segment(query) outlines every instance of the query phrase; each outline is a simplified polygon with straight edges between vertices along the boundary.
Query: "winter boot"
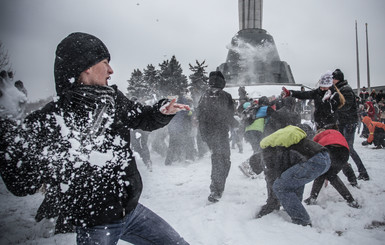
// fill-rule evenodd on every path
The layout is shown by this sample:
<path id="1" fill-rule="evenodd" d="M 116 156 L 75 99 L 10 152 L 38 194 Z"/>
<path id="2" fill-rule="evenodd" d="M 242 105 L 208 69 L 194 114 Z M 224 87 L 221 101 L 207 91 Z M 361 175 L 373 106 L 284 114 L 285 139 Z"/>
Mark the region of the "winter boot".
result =
<path id="1" fill-rule="evenodd" d="M 150 160 L 146 162 L 145 161 L 145 165 L 150 173 L 151 171 L 152 173 L 152 161 Z"/>
<path id="2" fill-rule="evenodd" d="M 349 206 L 353 208 L 357 208 L 357 209 L 362 207 L 357 203 L 358 202 L 354 200 L 350 202 L 348 202 L 348 206 Z"/>
<path id="3" fill-rule="evenodd" d="M 296 219 L 292 219 L 292 223 L 295 224 L 299 225 L 312 227 L 312 226 L 311 222 L 306 222 Z"/>
<path id="4" fill-rule="evenodd" d="M 358 177 L 357 178 L 358 180 L 362 180 L 367 181 L 370 179 L 368 173 L 364 172 L 366 173 L 360 173 Z"/>
<path id="5" fill-rule="evenodd" d="M 213 202 L 211 203 L 215 203 L 218 202 L 221 197 L 221 195 L 217 193 L 213 192 L 208 196 L 208 201 Z"/>
<path id="6" fill-rule="evenodd" d="M 242 162 L 239 166 L 239 168 L 244 175 L 248 177 L 253 179 L 257 177 L 257 174 L 253 172 L 249 163 L 249 159 L 245 160 L 247 161 Z"/>
<path id="7" fill-rule="evenodd" d="M 262 207 L 260 211 L 256 214 L 256 218 L 260 218 L 274 211 L 275 210 L 279 210 L 280 208 L 280 204 L 276 204 L 278 203 L 274 204 L 266 204 L 263 206 Z"/>
<path id="8" fill-rule="evenodd" d="M 306 203 L 308 205 L 315 205 L 316 203 L 316 198 L 310 197 L 306 199 L 305 198 L 304 203 Z"/>

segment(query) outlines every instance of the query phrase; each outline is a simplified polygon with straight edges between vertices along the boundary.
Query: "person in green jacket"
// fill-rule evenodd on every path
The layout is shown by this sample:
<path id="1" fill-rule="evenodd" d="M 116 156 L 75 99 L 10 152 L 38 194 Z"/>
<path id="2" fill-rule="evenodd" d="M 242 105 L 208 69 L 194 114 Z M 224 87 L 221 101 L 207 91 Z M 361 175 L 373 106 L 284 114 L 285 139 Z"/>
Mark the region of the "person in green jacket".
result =
<path id="1" fill-rule="evenodd" d="M 307 133 L 297 126 L 290 125 L 278 130 L 262 139 L 260 144 L 262 151 L 262 159 L 266 168 L 270 174 L 269 178 L 273 178 L 274 182 L 271 188 L 273 192 L 276 196 L 280 203 L 291 218 L 293 223 L 305 226 L 311 225 L 310 217 L 302 203 L 303 194 L 305 185 L 324 173 L 330 168 L 331 161 L 327 149 L 321 145 L 307 138 Z M 263 215 L 273 212 L 275 210 L 270 208 L 269 212 L 265 212 Z"/>

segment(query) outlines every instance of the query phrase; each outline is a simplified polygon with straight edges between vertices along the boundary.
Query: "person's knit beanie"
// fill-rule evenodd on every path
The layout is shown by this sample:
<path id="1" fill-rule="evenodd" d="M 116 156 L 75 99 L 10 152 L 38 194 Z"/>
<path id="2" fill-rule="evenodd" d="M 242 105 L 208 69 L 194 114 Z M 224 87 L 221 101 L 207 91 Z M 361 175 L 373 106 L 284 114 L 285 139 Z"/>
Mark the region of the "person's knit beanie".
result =
<path id="1" fill-rule="evenodd" d="M 333 74 L 333 79 L 335 79 L 339 81 L 344 81 L 344 75 L 340 69 L 336 69 L 333 73 L 332 76 Z"/>
<path id="2" fill-rule="evenodd" d="M 56 91 L 59 96 L 65 93 L 65 91 L 71 87 L 71 81 L 76 82 L 82 72 L 103 60 L 107 58 L 110 62 L 110 54 L 106 46 L 101 40 L 94 36 L 86 33 L 77 32 L 69 35 L 60 42 L 57 47 L 55 60 L 54 71 L 56 86 Z"/>
<path id="3" fill-rule="evenodd" d="M 211 71 L 209 75 L 209 85 L 210 87 L 219 88 L 223 89 L 224 88 L 226 84 L 225 79 L 223 75 L 220 71 Z"/>
<path id="4" fill-rule="evenodd" d="M 329 71 L 327 72 L 321 76 L 320 80 L 319 81 L 319 87 L 331 87 L 333 84 L 333 77 L 332 72 Z"/>

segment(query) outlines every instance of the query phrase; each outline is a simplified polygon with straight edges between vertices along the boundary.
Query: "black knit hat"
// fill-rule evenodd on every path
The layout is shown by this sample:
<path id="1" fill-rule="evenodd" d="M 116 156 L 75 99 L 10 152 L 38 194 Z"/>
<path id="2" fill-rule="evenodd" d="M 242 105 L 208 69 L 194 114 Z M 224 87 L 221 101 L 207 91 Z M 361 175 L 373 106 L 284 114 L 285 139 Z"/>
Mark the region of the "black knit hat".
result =
<path id="1" fill-rule="evenodd" d="M 269 105 L 269 99 L 265 96 L 261 96 L 263 97 L 260 97 L 258 101 L 258 105 L 265 106 Z"/>
<path id="2" fill-rule="evenodd" d="M 214 72 L 210 72 L 209 77 L 209 85 L 210 87 L 219 88 L 223 89 L 224 88 L 226 84 L 223 74 L 219 71 L 212 71 Z"/>
<path id="3" fill-rule="evenodd" d="M 54 70 L 57 94 L 60 95 L 64 94 L 66 90 L 71 87 L 70 79 L 77 80 L 82 72 L 101 61 L 105 59 L 110 60 L 110 54 L 104 43 L 96 37 L 92 35 L 84 33 L 77 32 L 69 35 L 58 44 L 56 51 Z"/>
<path id="4" fill-rule="evenodd" d="M 334 80 L 335 79 L 339 81 L 344 81 L 344 75 L 340 69 L 336 69 L 332 74 Z"/>

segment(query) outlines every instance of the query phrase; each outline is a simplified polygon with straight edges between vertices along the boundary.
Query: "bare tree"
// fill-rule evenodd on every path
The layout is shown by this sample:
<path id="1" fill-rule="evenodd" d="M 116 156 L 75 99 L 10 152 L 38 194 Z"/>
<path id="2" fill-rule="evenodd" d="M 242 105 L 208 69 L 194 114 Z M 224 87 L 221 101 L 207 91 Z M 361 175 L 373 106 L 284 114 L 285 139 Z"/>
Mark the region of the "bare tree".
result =
<path id="1" fill-rule="evenodd" d="M 11 71 L 9 59 L 8 50 L 5 49 L 4 45 L 0 40 L 0 71 L 2 70 Z"/>

